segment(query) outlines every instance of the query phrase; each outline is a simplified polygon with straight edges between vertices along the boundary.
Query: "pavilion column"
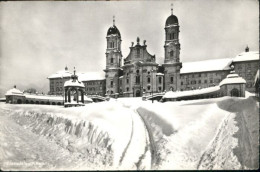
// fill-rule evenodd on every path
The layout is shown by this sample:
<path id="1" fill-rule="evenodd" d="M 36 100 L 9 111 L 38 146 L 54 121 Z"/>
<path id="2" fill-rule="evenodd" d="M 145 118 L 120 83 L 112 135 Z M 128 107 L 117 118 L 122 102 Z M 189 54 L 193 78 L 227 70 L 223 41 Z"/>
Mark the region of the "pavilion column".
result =
<path id="1" fill-rule="evenodd" d="M 67 102 L 67 88 L 65 88 L 65 102 Z"/>
<path id="2" fill-rule="evenodd" d="M 78 104 L 78 100 L 79 96 L 78 93 L 78 89 L 76 89 L 76 101 Z"/>
<path id="3" fill-rule="evenodd" d="M 82 89 L 81 92 L 81 101 L 84 105 L 84 93 Z"/>
<path id="4" fill-rule="evenodd" d="M 68 89 L 68 102 L 71 102 L 71 95 L 70 91 L 72 90 Z"/>

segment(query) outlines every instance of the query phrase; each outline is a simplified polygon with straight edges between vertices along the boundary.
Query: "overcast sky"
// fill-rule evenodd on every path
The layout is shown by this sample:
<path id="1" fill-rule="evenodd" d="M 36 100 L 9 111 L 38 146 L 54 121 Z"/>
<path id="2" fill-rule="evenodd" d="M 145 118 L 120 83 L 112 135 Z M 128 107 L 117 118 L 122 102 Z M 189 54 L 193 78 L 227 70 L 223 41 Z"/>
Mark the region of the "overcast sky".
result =
<path id="1" fill-rule="evenodd" d="M 221 58 L 226 58 L 233 57 L 242 52 L 248 43 L 250 50 L 258 51 L 259 43 L 259 33 L 258 29 L 259 25 L 259 5 L 257 0 L 220 0 L 216 1 L 200 0 L 185 0 L 183 1 L 164 1 L 100 2 L 88 2 L 84 1 L 70 2 L 64 1 L 54 2 L 50 1 L 40 2 L 0 2 L 0 96 L 2 97 L 8 89 L 12 88 L 16 84 L 21 91 L 27 88 L 34 87 L 40 92 L 49 92 L 49 85 L 48 76 L 62 69 L 67 65 L 72 72 L 73 66 L 80 72 L 98 72 L 104 75 L 105 61 L 106 37 L 107 30 L 112 24 L 113 14 L 116 18 L 116 25 L 121 33 L 123 59 L 127 56 L 132 42 L 135 42 L 138 35 L 141 41 L 146 40 L 148 52 L 156 55 L 156 59 L 158 63 L 162 63 L 164 54 L 164 28 L 166 19 L 171 13 L 171 3 L 174 3 L 173 12 L 179 19 L 180 31 L 180 40 L 181 48 L 180 59 L 182 62 Z"/>

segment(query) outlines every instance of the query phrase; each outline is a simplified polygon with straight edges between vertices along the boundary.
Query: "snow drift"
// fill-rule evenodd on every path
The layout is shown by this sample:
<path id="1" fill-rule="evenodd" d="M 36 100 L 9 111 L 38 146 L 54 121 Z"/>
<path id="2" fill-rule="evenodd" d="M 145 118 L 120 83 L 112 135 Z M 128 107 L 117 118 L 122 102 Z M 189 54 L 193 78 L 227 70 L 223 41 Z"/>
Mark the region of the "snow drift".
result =
<path id="1" fill-rule="evenodd" d="M 46 168 L 47 169 L 89 169 L 93 170 L 112 169 L 172 169 L 177 170 L 182 169 L 255 169 L 259 167 L 258 146 L 259 128 L 258 124 L 259 120 L 258 114 L 259 104 L 253 97 L 245 98 L 237 98 L 224 97 L 220 98 L 162 103 L 157 102 L 143 101 L 139 98 L 132 98 L 112 99 L 107 102 L 92 104 L 88 104 L 84 107 L 77 107 L 67 108 L 43 105 L 34 106 L 32 105 L 17 105 L 1 104 L 0 108 L 1 112 L 8 114 L 10 119 L 16 122 L 26 130 L 53 142 L 61 148 L 68 151 L 71 156 L 66 156 L 66 160 L 58 166 Z M 57 156 L 61 156 L 59 152 L 57 150 Z M 6 113 L 8 109 L 11 113 Z M 0 160 L 4 159 L 0 155 Z"/>

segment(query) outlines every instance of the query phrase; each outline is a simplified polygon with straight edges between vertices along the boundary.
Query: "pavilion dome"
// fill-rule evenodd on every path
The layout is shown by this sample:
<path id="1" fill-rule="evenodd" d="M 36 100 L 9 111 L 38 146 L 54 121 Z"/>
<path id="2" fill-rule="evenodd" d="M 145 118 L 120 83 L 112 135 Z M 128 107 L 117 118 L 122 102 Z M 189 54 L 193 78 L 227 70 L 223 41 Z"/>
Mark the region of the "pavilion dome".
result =
<path id="1" fill-rule="evenodd" d="M 5 95 L 7 96 L 10 95 L 22 95 L 23 93 L 18 89 L 14 87 L 14 88 L 11 89 L 7 91 Z"/>
<path id="2" fill-rule="evenodd" d="M 233 72 L 235 71 L 231 71 L 231 73 L 224 79 L 219 83 L 219 86 L 231 84 L 244 84 L 246 83 L 245 78 L 244 80 L 241 76 L 240 78 L 239 75 L 235 73 Z"/>

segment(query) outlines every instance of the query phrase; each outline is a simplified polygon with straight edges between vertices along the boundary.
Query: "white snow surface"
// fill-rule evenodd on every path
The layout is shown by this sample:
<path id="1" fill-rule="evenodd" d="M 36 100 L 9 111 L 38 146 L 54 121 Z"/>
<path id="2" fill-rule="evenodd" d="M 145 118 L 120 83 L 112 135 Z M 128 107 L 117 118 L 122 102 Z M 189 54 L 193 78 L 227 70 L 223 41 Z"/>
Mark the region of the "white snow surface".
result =
<path id="1" fill-rule="evenodd" d="M 182 63 L 182 67 L 180 71 L 181 74 L 188 73 L 200 72 L 211 71 L 217 71 L 226 70 L 230 70 L 230 66 L 229 65 L 231 64 L 232 60 L 231 58 L 225 58 L 221 59 L 216 59 L 200 61 L 190 62 L 184 62 Z"/>
<path id="2" fill-rule="evenodd" d="M 13 88 L 9 90 L 8 90 L 5 95 L 22 95 L 23 94 L 19 89 Z"/>
<path id="3" fill-rule="evenodd" d="M 249 61 L 258 60 L 259 60 L 259 52 L 257 51 L 251 51 L 247 52 L 243 52 L 236 56 L 233 60 L 233 62 Z"/>
<path id="4" fill-rule="evenodd" d="M 104 169 L 121 170 L 147 170 L 152 169 L 156 170 L 165 169 L 169 170 L 200 169 L 212 170 L 217 169 L 257 169 L 259 165 L 258 144 L 259 128 L 258 123 L 259 119 L 258 115 L 259 103 L 247 93 L 247 98 L 233 98 L 227 97 L 208 99 L 161 103 L 148 101 L 144 101 L 140 98 L 126 98 L 112 99 L 106 102 L 88 104 L 83 107 L 66 108 L 46 105 L 13 105 L 0 103 L 0 142 L 0 168 L 18 170 L 39 168 L 50 170 L 61 169 L 72 170 L 83 169 L 100 170 Z M 43 167 L 19 166 L 14 167 L 6 162 L 16 162 L 25 157 L 25 162 L 34 161 L 44 163 Z M 31 141 L 27 141 L 31 146 L 27 149 L 26 144 L 20 145 L 25 139 L 20 137 L 27 137 L 27 134 L 34 138 L 36 146 Z M 50 148 L 55 149 L 55 157 L 51 151 L 46 159 L 44 150 L 48 152 Z M 40 145 L 37 141 L 38 137 L 43 140 Z M 32 150 L 29 155 L 24 155 L 28 150 Z M 24 128 L 19 129 L 20 125 Z"/>
<path id="5" fill-rule="evenodd" d="M 236 84 L 241 83 L 239 84 L 244 84 L 246 83 L 245 79 L 242 79 L 244 78 L 238 76 L 238 74 L 232 73 L 228 75 L 227 76 L 227 77 L 220 82 L 219 85 L 220 86 L 228 84 Z"/>
<path id="6" fill-rule="evenodd" d="M 215 87 L 211 87 L 194 90 L 182 91 L 175 91 L 177 92 L 170 91 L 166 92 L 164 96 L 162 97 L 165 98 L 175 98 L 188 96 L 199 95 L 207 93 L 216 92 L 214 91 L 219 91 L 220 89 L 220 87 L 218 86 L 213 86 Z"/>
<path id="7" fill-rule="evenodd" d="M 85 87 L 83 83 L 84 82 L 76 81 L 74 82 L 73 80 L 69 80 L 64 83 L 64 87 L 72 86 L 73 87 Z"/>

